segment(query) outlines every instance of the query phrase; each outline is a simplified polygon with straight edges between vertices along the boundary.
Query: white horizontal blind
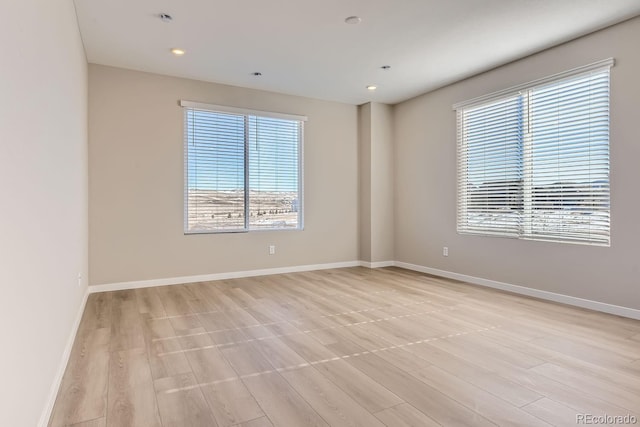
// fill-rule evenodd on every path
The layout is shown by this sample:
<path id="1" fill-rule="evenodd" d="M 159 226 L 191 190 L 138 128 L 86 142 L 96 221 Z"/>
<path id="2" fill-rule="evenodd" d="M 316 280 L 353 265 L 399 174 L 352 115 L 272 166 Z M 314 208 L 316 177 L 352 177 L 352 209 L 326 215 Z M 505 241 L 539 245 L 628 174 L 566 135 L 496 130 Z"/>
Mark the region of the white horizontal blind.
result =
<path id="1" fill-rule="evenodd" d="M 518 236 L 521 229 L 522 193 L 522 103 L 520 95 L 514 95 L 478 107 L 470 108 L 459 113 L 458 132 L 461 136 L 458 160 L 458 192 L 460 196 L 458 207 L 458 226 L 460 232 L 509 236 Z"/>
<path id="2" fill-rule="evenodd" d="M 458 107 L 458 229 L 459 233 L 480 234 L 568 242 L 610 245 L 609 144 L 609 70 L 611 63 L 602 67 L 552 80 L 507 94 L 503 92 L 495 99 L 483 99 L 484 103 Z"/>
<path id="3" fill-rule="evenodd" d="M 241 115 L 218 113 L 185 108 L 185 168 L 187 172 L 185 181 L 186 217 L 185 232 L 193 232 L 235 230 L 244 228 L 244 194 L 245 189 L 244 166 L 244 138 L 245 118 Z"/>
<path id="4" fill-rule="evenodd" d="M 185 233 L 244 231 L 255 229 L 266 229 L 301 228 L 301 169 L 302 121 L 207 110 L 198 108 L 184 107 L 185 176 Z"/>
<path id="5" fill-rule="evenodd" d="M 301 126 L 299 122 L 288 120 L 250 116 L 248 124 L 249 140 L 248 148 L 249 160 L 249 203 L 250 211 L 249 224 L 250 228 L 297 228 L 299 213 L 299 146 Z"/>
<path id="6" fill-rule="evenodd" d="M 526 216 L 528 235 L 533 238 L 609 244 L 610 212 L 609 197 L 609 69 L 598 71 L 534 88 L 530 92 L 530 119 L 531 157 L 527 177 L 531 183 L 531 214 Z"/>

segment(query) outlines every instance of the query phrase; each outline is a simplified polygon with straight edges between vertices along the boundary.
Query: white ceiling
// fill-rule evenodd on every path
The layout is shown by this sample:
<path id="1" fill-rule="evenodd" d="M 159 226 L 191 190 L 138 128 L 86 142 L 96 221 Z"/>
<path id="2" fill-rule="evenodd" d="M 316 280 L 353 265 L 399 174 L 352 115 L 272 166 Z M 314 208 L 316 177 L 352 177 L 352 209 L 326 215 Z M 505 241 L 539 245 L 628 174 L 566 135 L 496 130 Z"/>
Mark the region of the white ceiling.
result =
<path id="1" fill-rule="evenodd" d="M 182 77 L 355 104 L 373 101 L 393 104 L 640 14 L 640 0 L 247 0 L 75 0 L 79 24 L 89 62 Z M 354 14 L 363 19 L 359 25 L 347 25 L 343 19 Z M 169 51 L 174 46 L 188 51 L 183 57 L 174 57 Z M 166 24 L 158 16 L 163 12 L 172 15 L 174 21 Z M 365 88 L 370 84 L 378 85 L 378 91 L 371 93 Z M 381 65 L 391 65 L 391 70 L 381 70 Z M 264 74 L 259 77 L 251 76 L 256 70 Z"/>

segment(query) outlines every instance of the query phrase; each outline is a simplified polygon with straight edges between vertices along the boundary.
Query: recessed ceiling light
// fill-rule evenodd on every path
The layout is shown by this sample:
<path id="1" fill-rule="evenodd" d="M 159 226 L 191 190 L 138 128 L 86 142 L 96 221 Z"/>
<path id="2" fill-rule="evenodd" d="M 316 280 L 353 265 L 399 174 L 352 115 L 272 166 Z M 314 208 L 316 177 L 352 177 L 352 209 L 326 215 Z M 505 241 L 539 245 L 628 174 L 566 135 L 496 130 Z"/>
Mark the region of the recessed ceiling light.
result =
<path id="1" fill-rule="evenodd" d="M 366 88 L 370 91 L 375 91 L 377 88 L 377 86 L 375 85 L 368 85 Z"/>
<path id="2" fill-rule="evenodd" d="M 162 21 L 167 23 L 172 21 L 173 19 L 171 15 L 164 13 L 160 13 L 159 16 Z"/>
<path id="3" fill-rule="evenodd" d="M 345 19 L 345 23 L 350 24 L 359 24 L 362 20 L 360 17 L 356 16 L 350 16 Z"/>
<path id="4" fill-rule="evenodd" d="M 262 76 L 262 73 L 260 72 L 255 72 L 251 73 L 252 75 L 258 77 L 258 76 Z"/>
<path id="5" fill-rule="evenodd" d="M 172 48 L 171 51 L 175 56 L 181 56 L 185 54 L 185 50 L 178 48 Z"/>
<path id="6" fill-rule="evenodd" d="M 380 68 L 384 70 L 388 70 L 392 67 L 389 65 L 384 65 L 380 67 Z"/>

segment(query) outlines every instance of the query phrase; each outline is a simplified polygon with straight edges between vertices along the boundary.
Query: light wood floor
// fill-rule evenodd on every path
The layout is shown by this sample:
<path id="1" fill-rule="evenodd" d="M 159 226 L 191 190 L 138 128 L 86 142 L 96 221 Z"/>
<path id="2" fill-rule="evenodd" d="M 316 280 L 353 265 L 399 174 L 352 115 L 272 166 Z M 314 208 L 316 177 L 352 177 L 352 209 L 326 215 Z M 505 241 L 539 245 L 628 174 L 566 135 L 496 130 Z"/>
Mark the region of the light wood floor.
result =
<path id="1" fill-rule="evenodd" d="M 640 321 L 555 304 L 395 268 L 379 269 L 350 268 L 94 294 L 90 295 L 49 426 L 242 426 L 246 427 L 361 426 L 576 426 L 577 414 L 635 416 L 640 420 Z"/>

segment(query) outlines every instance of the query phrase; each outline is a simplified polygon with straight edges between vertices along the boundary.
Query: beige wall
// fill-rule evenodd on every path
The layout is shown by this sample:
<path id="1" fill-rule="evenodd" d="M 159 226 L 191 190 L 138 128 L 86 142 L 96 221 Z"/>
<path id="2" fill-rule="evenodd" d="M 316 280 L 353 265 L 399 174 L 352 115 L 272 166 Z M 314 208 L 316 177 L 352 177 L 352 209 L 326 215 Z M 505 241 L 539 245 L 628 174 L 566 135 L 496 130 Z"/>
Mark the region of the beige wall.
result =
<path id="1" fill-rule="evenodd" d="M 4 45 L 0 77 L 0 192 L 4 201 L 0 213 L 0 334 L 3 343 L 0 355 L 0 425 L 17 427 L 36 426 L 50 396 L 86 288 L 87 258 L 87 68 L 72 1 L 21 0 L 3 3 L 5 17 L 0 32 Z M 78 273 L 84 276 L 79 286 Z"/>
<path id="2" fill-rule="evenodd" d="M 377 262 L 394 261 L 394 159 L 393 128 L 393 108 L 387 104 L 371 103 L 371 225 L 371 262 Z"/>
<path id="3" fill-rule="evenodd" d="M 396 181 L 395 185 L 396 205 L 396 260 L 419 265 L 633 308 L 640 309 L 639 275 L 640 201 L 637 188 L 640 181 L 640 148 L 637 125 L 640 114 L 640 55 L 637 50 L 640 37 L 640 17 L 400 104 L 395 107 Z M 611 248 L 460 235 L 456 233 L 456 150 L 455 115 L 450 106 L 455 103 L 613 56 L 617 63 L 611 73 Z M 449 257 L 442 257 L 442 246 L 449 246 Z"/>
<path id="4" fill-rule="evenodd" d="M 358 160 L 359 182 L 358 190 L 359 202 L 359 261 L 372 262 L 371 239 L 371 139 L 372 135 L 371 122 L 371 102 L 358 106 Z"/>
<path id="5" fill-rule="evenodd" d="M 89 160 L 90 182 L 90 284 L 101 284 L 291 266 L 352 261 L 358 258 L 357 106 L 348 105 L 184 79 L 168 77 L 96 65 L 89 65 L 89 121 L 90 137 Z M 183 113 L 177 102 L 181 99 L 253 109 L 306 115 L 304 150 L 304 231 L 270 231 L 245 233 L 183 235 Z M 276 255 L 268 255 L 269 244 L 276 244 Z"/>
<path id="6" fill-rule="evenodd" d="M 358 137 L 359 151 L 359 208 L 360 226 L 359 235 L 360 251 L 360 260 L 373 263 L 389 261 L 394 261 L 394 207 L 393 122 L 392 107 L 386 104 L 374 103 L 367 103 L 358 107 L 358 117 L 359 133 Z"/>

